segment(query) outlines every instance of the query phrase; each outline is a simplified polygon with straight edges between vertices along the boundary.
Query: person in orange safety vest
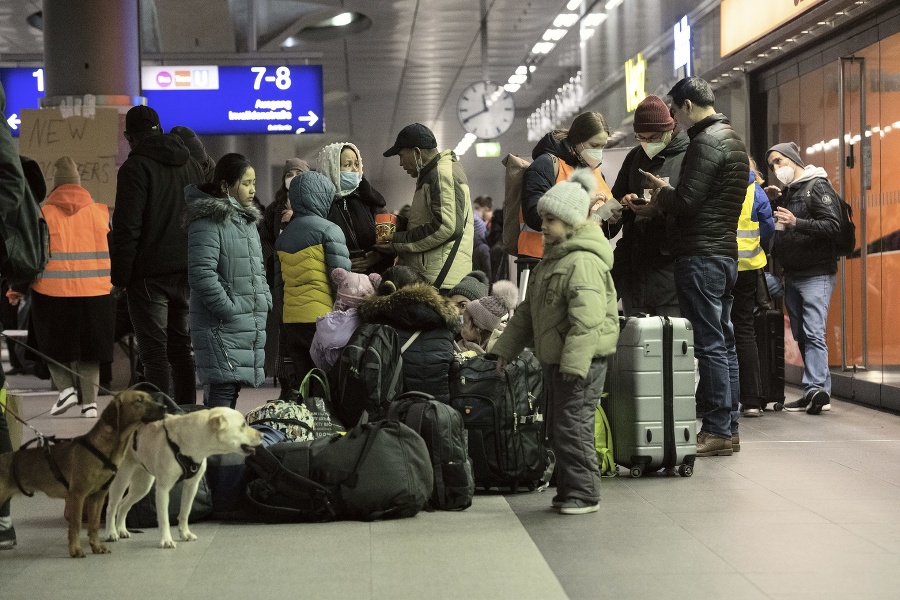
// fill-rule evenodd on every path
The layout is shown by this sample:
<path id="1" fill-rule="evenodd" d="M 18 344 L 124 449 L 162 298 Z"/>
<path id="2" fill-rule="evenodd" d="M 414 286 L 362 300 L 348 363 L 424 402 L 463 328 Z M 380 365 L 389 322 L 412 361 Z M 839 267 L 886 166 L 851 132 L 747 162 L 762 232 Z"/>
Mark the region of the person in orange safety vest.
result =
<path id="1" fill-rule="evenodd" d="M 54 384 L 60 392 L 50 411 L 52 415 L 59 415 L 78 404 L 83 417 L 93 418 L 97 416 L 96 396 L 99 386 L 99 363 L 113 361 L 115 301 L 111 294 L 110 263 L 107 235 L 110 231 L 108 206 L 94 202 L 89 192 L 82 187 L 77 164 L 71 157 L 65 156 L 56 161 L 54 168 L 54 187 L 41 209 L 50 233 L 50 258 L 43 272 L 32 285 L 33 298 L 32 315 L 38 348 L 48 356 L 70 370 L 53 363 L 48 364 Z"/>

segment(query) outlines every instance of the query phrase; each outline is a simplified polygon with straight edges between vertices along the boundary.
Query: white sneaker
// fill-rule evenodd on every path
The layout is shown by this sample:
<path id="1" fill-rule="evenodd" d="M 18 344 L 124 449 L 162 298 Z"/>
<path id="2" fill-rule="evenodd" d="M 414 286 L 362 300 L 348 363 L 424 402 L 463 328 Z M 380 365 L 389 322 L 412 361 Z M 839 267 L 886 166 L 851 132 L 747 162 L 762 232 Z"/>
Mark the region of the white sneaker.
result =
<path id="1" fill-rule="evenodd" d="M 70 387 L 63 390 L 59 393 L 59 397 L 57 401 L 50 410 L 50 414 L 54 416 L 62 414 L 70 408 L 78 403 L 78 396 L 74 388 Z"/>
<path id="2" fill-rule="evenodd" d="M 96 402 L 90 404 L 82 405 L 81 410 L 81 416 L 85 418 L 97 418 L 98 414 Z"/>

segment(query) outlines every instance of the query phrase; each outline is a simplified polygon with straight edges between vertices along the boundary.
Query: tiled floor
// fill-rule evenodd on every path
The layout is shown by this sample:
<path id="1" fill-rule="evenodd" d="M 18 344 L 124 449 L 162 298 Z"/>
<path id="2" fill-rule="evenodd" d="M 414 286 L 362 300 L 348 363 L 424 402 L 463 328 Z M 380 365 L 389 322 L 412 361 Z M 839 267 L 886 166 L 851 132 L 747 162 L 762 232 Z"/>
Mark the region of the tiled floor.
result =
<path id="1" fill-rule="evenodd" d="M 275 526 L 201 522 L 192 527 L 200 539 L 171 550 L 158 549 L 155 529 L 111 545 L 113 554 L 77 561 L 67 558 L 61 500 L 16 498 L 12 507 L 20 546 L 0 555 L 0 596 L 3 600 L 53 598 L 212 598 L 277 597 L 361 599 L 498 599 L 701 598 L 756 599 L 899 598 L 900 590 L 900 416 L 834 400 L 831 412 L 814 417 L 802 413 L 770 412 L 742 423 L 742 451 L 734 456 L 699 459 L 692 478 L 651 476 L 635 480 L 626 476 L 604 480 L 600 513 L 564 518 L 549 509 L 551 493 L 478 496 L 472 508 L 462 513 L 425 513 L 397 522 Z M 23 411 L 37 429 L 62 436 L 81 433 L 90 425 L 80 418 L 47 416 L 54 394 L 25 397 Z M 243 392 L 238 408 L 247 409 L 274 395 L 271 388 Z M 10 386 L 48 387 L 32 378 L 12 377 Z"/>

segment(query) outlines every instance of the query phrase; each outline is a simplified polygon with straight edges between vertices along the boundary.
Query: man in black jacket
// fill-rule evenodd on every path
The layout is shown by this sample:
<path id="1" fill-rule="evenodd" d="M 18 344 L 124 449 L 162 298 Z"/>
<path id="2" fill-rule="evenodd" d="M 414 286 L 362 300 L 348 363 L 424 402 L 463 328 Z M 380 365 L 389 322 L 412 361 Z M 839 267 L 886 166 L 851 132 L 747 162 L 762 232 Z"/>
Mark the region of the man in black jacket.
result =
<path id="1" fill-rule="evenodd" d="M 733 299 L 732 291 L 737 275 L 737 249 L 736 232 L 749 177 L 749 161 L 745 146 L 724 115 L 715 111 L 713 90 L 704 79 L 689 77 L 678 82 L 671 90 L 673 116 L 687 131 L 690 142 L 685 154 L 677 187 L 671 187 L 655 176 L 647 177 L 656 190 L 651 198 L 668 217 L 674 217 L 673 253 L 676 257 L 675 280 L 682 315 L 690 320 L 694 330 L 695 351 L 700 371 L 698 395 L 708 403 L 710 410 L 704 414 L 702 428 L 697 437 L 697 456 L 730 455 L 739 448 L 738 428 L 740 388 L 735 341 L 730 316 Z"/>
<path id="2" fill-rule="evenodd" d="M 648 184 L 639 170 L 644 170 L 668 181 L 671 186 L 677 185 L 682 163 L 689 141 L 685 131 L 675 131 L 676 125 L 665 102 L 659 96 L 649 95 L 636 107 L 633 127 L 638 145 L 628 152 L 611 190 L 614 198 L 619 199 L 626 207 L 618 223 L 607 223 L 607 235 L 612 239 L 621 229 L 622 235 L 615 248 L 612 274 L 627 317 L 641 314 L 680 317 L 681 313 L 675 286 L 674 273 L 675 258 L 670 251 L 670 223 L 674 224 L 674 218 L 661 214 L 656 206 L 643 203 Z"/>
<path id="3" fill-rule="evenodd" d="M 793 334 L 798 343 L 804 362 L 803 380 L 804 394 L 802 399 L 784 404 L 785 410 L 791 412 L 803 411 L 815 415 L 830 409 L 831 380 L 826 339 L 826 322 L 831 296 L 835 286 L 837 261 L 834 243 L 841 229 L 841 211 L 839 197 L 829 182 L 824 168 L 803 164 L 797 144 L 790 142 L 775 145 L 767 151 L 766 160 L 772 172 L 785 187 L 767 186 L 766 192 L 777 207 L 774 212 L 777 223 L 773 253 L 784 273 L 785 301 Z"/>
<path id="4" fill-rule="evenodd" d="M 112 220 L 113 226 L 110 236 L 111 276 L 113 287 L 126 290 L 128 304 L 146 380 L 168 393 L 170 389 L 170 380 L 174 380 L 174 397 L 178 404 L 193 404 L 196 400 L 195 372 L 188 325 L 187 233 L 182 229 L 181 216 L 185 202 L 184 189 L 187 185 L 206 181 L 203 170 L 177 135 L 163 133 L 156 110 L 138 105 L 127 112 L 124 136 L 133 150 L 118 171 L 116 202 Z"/>

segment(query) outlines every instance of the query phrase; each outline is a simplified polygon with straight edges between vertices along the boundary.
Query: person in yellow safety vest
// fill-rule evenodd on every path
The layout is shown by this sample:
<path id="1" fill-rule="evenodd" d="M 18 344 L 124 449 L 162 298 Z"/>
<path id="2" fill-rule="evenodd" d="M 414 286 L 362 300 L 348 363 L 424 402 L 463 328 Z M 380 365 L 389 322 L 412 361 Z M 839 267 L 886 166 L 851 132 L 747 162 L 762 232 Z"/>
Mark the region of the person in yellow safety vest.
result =
<path id="1" fill-rule="evenodd" d="M 71 157 L 65 156 L 55 161 L 54 188 L 41 208 L 50 233 L 50 258 L 44 271 L 32 286 L 33 296 L 32 315 L 38 348 L 49 357 L 73 370 L 77 375 L 53 363 L 48 365 L 54 384 L 61 391 L 50 412 L 58 416 L 77 404 L 83 417 L 93 418 L 97 416 L 96 396 L 98 391 L 100 362 L 112 362 L 116 303 L 111 294 L 110 263 L 107 235 L 110 231 L 108 206 L 94 202 L 89 192 L 81 186 L 78 166 Z"/>
<path id="2" fill-rule="evenodd" d="M 524 173 L 521 208 L 519 219 L 521 231 L 518 240 L 519 273 L 523 270 L 523 265 L 534 264 L 543 256 L 541 227 L 542 221 L 537 210 L 538 201 L 556 183 L 566 181 L 576 167 L 587 167 L 593 170 L 597 183 L 594 200 L 612 200 L 612 194 L 599 168 L 602 161 L 602 150 L 609 139 L 609 126 L 600 112 L 587 112 L 579 115 L 574 119 L 569 129 L 554 130 L 543 137 L 532 151 L 533 162 Z"/>
<path id="3" fill-rule="evenodd" d="M 762 273 L 767 263 L 765 250 L 774 233 L 774 221 L 771 206 L 767 196 L 761 185 L 764 181 L 751 157 L 750 179 L 738 224 L 737 234 L 738 254 L 738 275 L 733 290 L 733 302 L 731 316 L 734 332 L 739 369 L 741 408 L 744 417 L 759 417 L 765 404 L 761 377 L 758 350 L 754 326 L 754 310 L 757 306 L 758 286 L 765 285 Z"/>

